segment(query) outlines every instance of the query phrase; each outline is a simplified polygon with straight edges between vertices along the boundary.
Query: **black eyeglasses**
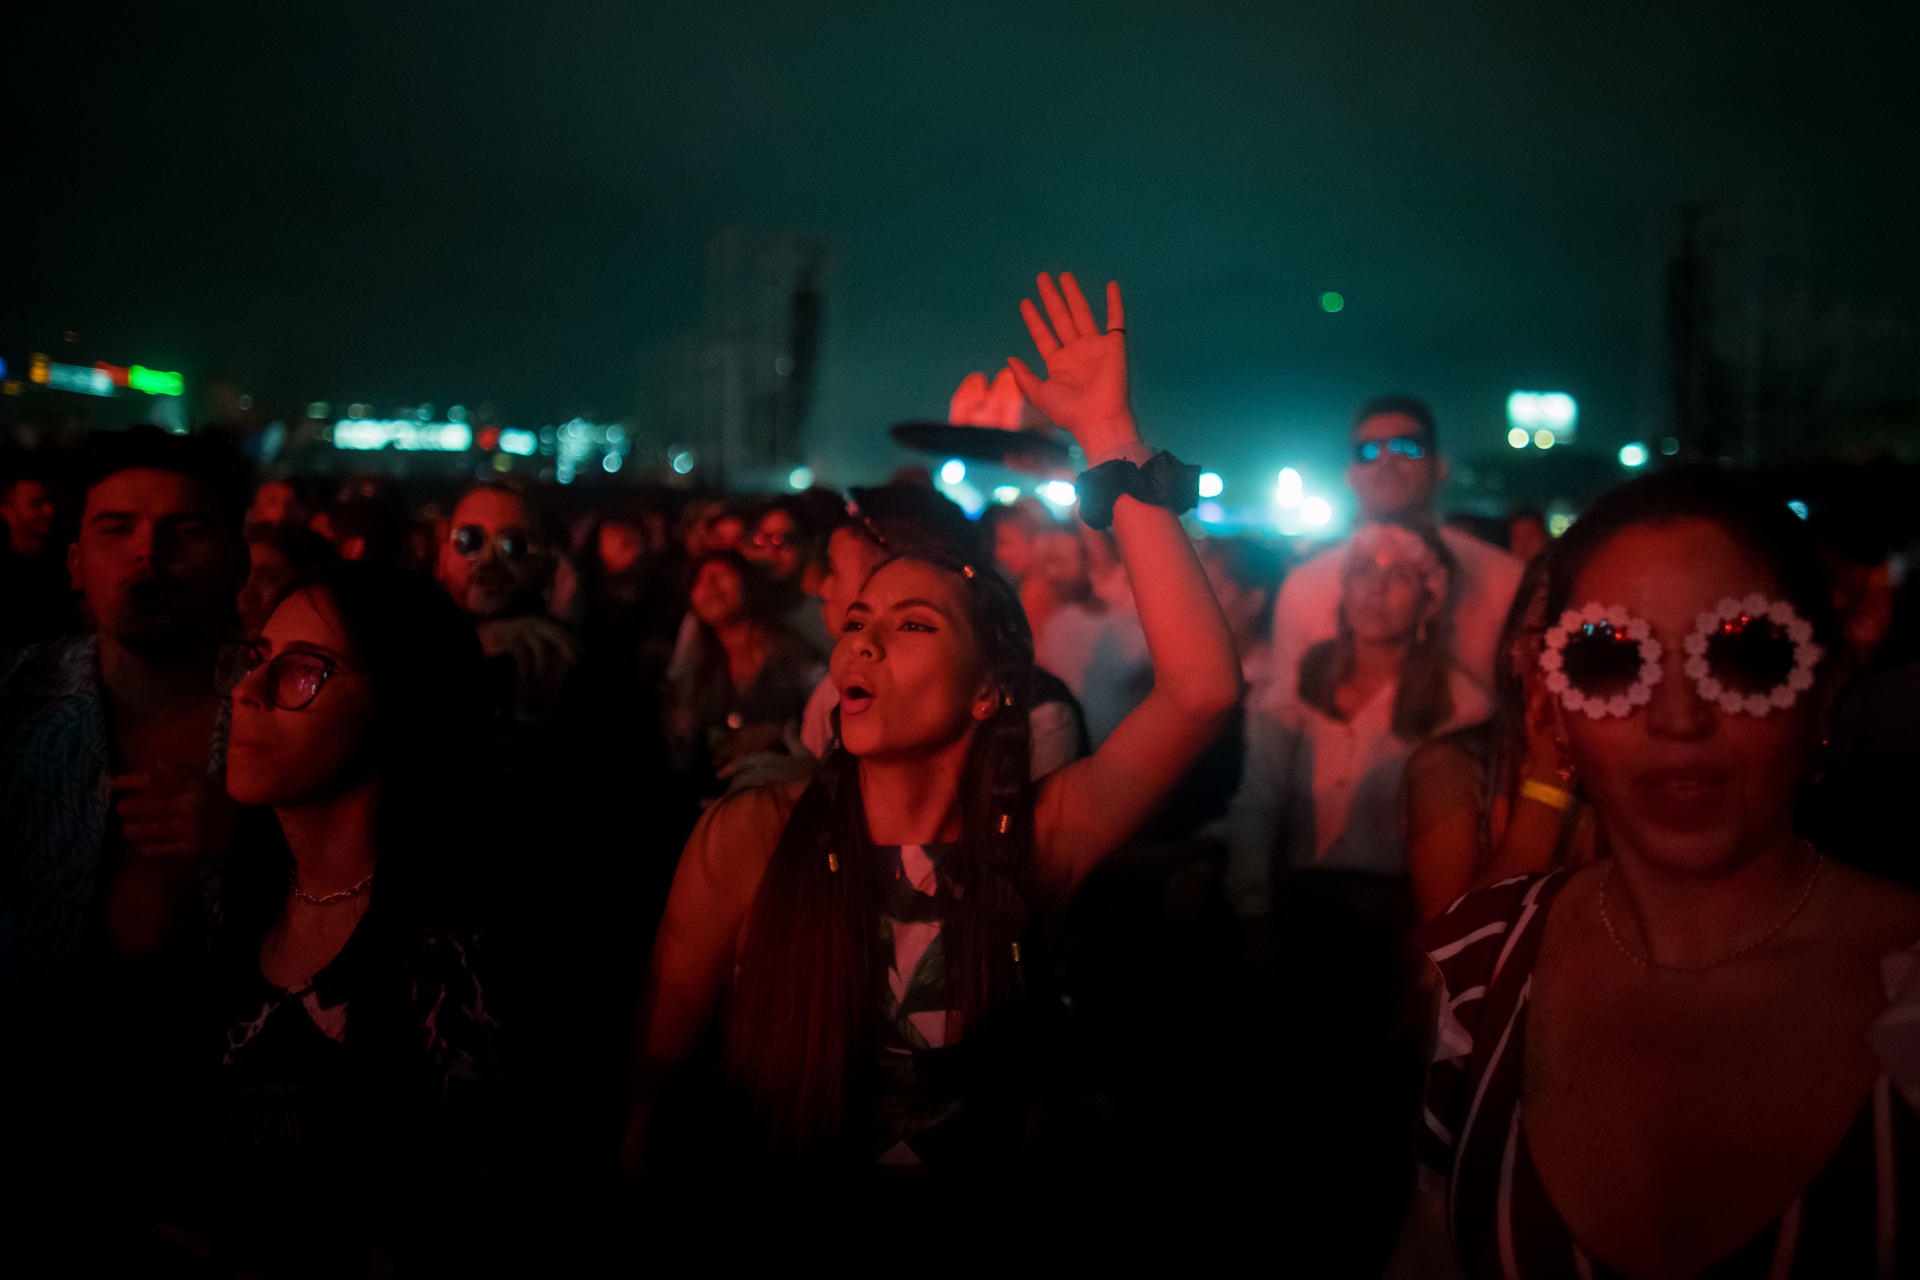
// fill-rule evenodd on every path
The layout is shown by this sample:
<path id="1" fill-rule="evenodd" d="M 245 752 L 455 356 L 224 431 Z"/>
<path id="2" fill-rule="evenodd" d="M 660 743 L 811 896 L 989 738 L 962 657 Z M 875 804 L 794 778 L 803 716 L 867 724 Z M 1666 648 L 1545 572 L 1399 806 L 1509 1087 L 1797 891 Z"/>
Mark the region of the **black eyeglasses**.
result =
<path id="1" fill-rule="evenodd" d="M 301 651 L 286 651 L 267 661 L 263 646 L 250 641 L 237 641 L 221 645 L 215 671 L 216 688 L 222 696 L 231 696 L 244 681 L 265 662 L 266 668 L 265 693 L 272 705 L 283 710 L 298 711 L 308 707 L 333 675 L 348 670 L 323 655 Z"/>
<path id="2" fill-rule="evenodd" d="M 1427 446 L 1419 435 L 1399 435 L 1382 439 L 1373 439 L 1357 442 L 1353 448 L 1354 461 L 1363 465 L 1377 462 L 1386 452 L 1412 460 L 1421 460 L 1427 455 Z"/>
<path id="3" fill-rule="evenodd" d="M 520 530 L 506 530 L 490 537 L 486 529 L 478 525 L 462 525 L 453 530 L 450 539 L 453 549 L 463 557 L 472 558 L 482 553 L 491 541 L 497 548 L 502 558 L 511 561 L 518 561 L 531 554 L 534 549 L 531 538 Z"/>

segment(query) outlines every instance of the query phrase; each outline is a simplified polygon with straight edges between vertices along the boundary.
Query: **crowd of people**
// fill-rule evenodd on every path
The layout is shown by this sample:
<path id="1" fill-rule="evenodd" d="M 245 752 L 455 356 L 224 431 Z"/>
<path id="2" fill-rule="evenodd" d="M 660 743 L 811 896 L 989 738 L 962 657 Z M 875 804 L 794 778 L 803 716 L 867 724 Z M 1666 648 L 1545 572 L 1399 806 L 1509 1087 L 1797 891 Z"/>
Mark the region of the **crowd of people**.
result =
<path id="1" fill-rule="evenodd" d="M 1118 287 L 1101 323 L 1070 275 L 1020 307 L 1044 372 L 1009 361 L 1022 394 L 1086 454 L 1072 523 L 1026 499 L 971 519 L 922 477 L 762 500 L 671 498 L 572 508 L 505 480 L 414 506 L 372 481 L 321 494 L 311 477 L 249 475 L 221 438 L 140 428 L 96 435 L 79 470 L 18 454 L 0 485 L 0 1012 L 9 1031 L 10 1150 L 48 1207 L 36 1230 L 79 1256 L 191 1275 L 415 1274 L 500 1267 L 504 1253 L 702 1186 L 753 1219 L 784 1182 L 875 1185 L 938 1234 L 1006 1187 L 1258 1205 L 1257 1235 L 1316 1275 L 1920 1275 L 1920 900 L 1898 797 L 1919 746 L 1886 569 L 1733 470 L 1677 464 L 1614 488 L 1554 540 L 1533 512 L 1488 527 L 1441 519 L 1439 426 L 1419 399 L 1385 395 L 1360 407 L 1349 438 L 1357 530 L 1298 563 L 1259 536 L 1191 537 L 1197 469 L 1144 441 L 1183 446 L 1176 424 L 1135 425 Z"/>

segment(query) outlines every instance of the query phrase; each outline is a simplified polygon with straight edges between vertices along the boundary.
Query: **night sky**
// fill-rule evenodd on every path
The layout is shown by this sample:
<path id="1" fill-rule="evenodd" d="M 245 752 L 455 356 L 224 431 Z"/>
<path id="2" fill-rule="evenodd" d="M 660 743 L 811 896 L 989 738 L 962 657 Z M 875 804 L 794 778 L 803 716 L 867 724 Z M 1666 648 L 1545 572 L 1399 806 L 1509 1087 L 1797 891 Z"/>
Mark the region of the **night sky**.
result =
<path id="1" fill-rule="evenodd" d="M 64 6 L 15 30 L 4 337 L 8 354 L 73 327 L 93 358 L 232 375 L 270 402 L 501 402 L 518 421 L 634 412 L 665 346 L 697 323 L 701 244 L 723 225 L 816 235 L 833 249 L 809 451 L 827 481 L 864 479 L 902 459 L 883 436 L 890 421 L 940 416 L 960 376 L 1027 348 L 1015 305 L 1041 267 L 1120 279 L 1127 293 L 1138 407 L 1150 433 L 1238 480 L 1296 461 L 1332 481 L 1344 417 L 1368 393 L 1404 388 L 1429 397 L 1454 452 L 1497 450 L 1509 389 L 1564 388 L 1581 399 L 1583 449 L 1656 435 L 1664 412 L 1661 279 L 1679 202 L 1701 198 L 1758 210 L 1791 232 L 1799 288 L 1867 308 L 1920 297 L 1913 87 L 1916 6 L 1264 4 L 1071 5 L 519 4 Z M 1319 310 L 1324 289 L 1346 295 L 1340 315 Z"/>

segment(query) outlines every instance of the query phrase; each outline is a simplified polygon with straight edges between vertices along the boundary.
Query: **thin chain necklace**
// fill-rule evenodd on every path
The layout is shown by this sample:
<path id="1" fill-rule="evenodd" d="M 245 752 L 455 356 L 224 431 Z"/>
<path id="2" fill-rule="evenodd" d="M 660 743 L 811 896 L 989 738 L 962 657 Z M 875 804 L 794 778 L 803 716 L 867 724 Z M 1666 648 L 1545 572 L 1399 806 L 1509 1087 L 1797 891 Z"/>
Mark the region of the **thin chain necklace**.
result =
<path id="1" fill-rule="evenodd" d="M 374 878 L 374 872 L 370 871 L 360 881 L 345 889 L 318 896 L 309 893 L 300 887 L 296 880 L 291 882 L 290 886 L 295 897 L 306 904 L 317 906 L 327 906 L 353 898 L 366 891 L 370 886 Z"/>
<path id="2" fill-rule="evenodd" d="M 1607 910 L 1607 890 L 1614 865 L 1612 859 L 1608 860 L 1601 874 L 1599 890 L 1599 912 L 1607 933 L 1618 950 L 1642 969 L 1664 972 L 1695 973 L 1717 968 L 1755 950 L 1775 937 L 1797 917 L 1809 901 L 1825 862 L 1824 854 L 1816 852 L 1815 861 L 1801 892 L 1791 909 L 1776 923 L 1760 936 L 1717 959 L 1699 965 L 1669 965 L 1641 956 L 1627 946 L 1616 929 Z"/>

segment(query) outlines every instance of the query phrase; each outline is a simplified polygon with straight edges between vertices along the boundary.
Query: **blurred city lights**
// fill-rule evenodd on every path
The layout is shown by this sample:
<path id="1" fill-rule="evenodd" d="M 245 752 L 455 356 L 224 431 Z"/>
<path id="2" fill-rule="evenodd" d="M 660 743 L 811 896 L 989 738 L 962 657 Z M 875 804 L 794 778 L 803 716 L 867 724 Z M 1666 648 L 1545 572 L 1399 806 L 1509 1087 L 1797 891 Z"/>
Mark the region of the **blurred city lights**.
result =
<path id="1" fill-rule="evenodd" d="M 1294 468 L 1288 467 L 1279 471 L 1275 497 L 1276 504 L 1284 508 L 1291 508 L 1300 506 L 1304 498 L 1303 479 L 1300 472 Z"/>
<path id="2" fill-rule="evenodd" d="M 1507 440 L 1510 446 L 1515 449 L 1524 449 L 1528 447 L 1532 439 L 1531 435 L 1524 427 L 1514 426 L 1508 431 Z"/>
<path id="3" fill-rule="evenodd" d="M 1199 503 L 1196 509 L 1197 518 L 1203 523 L 1208 524 L 1219 523 L 1225 519 L 1225 510 L 1219 502 L 1209 500 Z"/>
<path id="4" fill-rule="evenodd" d="M 464 406 L 456 404 L 450 407 L 447 414 L 449 420 L 458 423 L 468 422 L 467 411 Z"/>
<path id="5" fill-rule="evenodd" d="M 1015 485 L 1002 485 L 994 488 L 992 492 L 992 497 L 995 502 L 1001 505 L 1010 505 L 1016 502 L 1021 496 L 1021 490 Z"/>
<path id="6" fill-rule="evenodd" d="M 963 482 L 966 476 L 966 468 L 964 462 L 957 458 L 950 458 L 942 466 L 939 473 L 942 483 L 949 485 L 957 485 Z"/>
<path id="7" fill-rule="evenodd" d="M 499 447 L 503 452 L 520 456 L 531 456 L 537 451 L 538 437 L 533 431 L 509 428 L 501 431 L 498 440 Z"/>
<path id="8" fill-rule="evenodd" d="M 1317 496 L 1305 499 L 1301 505 L 1301 517 L 1307 526 L 1316 528 L 1326 526 L 1332 520 L 1332 508 L 1326 500 Z"/>
<path id="9" fill-rule="evenodd" d="M 609 473 L 617 472 L 623 464 L 624 460 L 623 455 L 616 453 L 607 453 L 602 460 L 602 467 Z"/>
<path id="10" fill-rule="evenodd" d="M 1808 519 L 1810 514 L 1808 505 L 1802 500 L 1789 500 L 1786 505 L 1796 516 L 1803 520 Z"/>
<path id="11" fill-rule="evenodd" d="M 1222 477 L 1217 473 L 1210 471 L 1201 472 L 1198 481 L 1198 495 L 1203 498 L 1216 498 L 1223 492 L 1224 484 Z"/>
<path id="12" fill-rule="evenodd" d="M 329 402 L 321 401 L 310 402 L 307 411 L 307 417 L 317 420 L 326 418 L 330 412 Z"/>
<path id="13" fill-rule="evenodd" d="M 683 475 L 690 473 L 695 465 L 695 458 L 693 452 L 686 450 L 679 450 L 672 455 L 670 462 L 673 472 Z"/>
<path id="14" fill-rule="evenodd" d="M 1330 314 L 1339 312 L 1344 308 L 1345 302 L 1343 295 L 1335 291 L 1325 291 L 1320 296 L 1319 303 L 1322 310 Z"/>
<path id="15" fill-rule="evenodd" d="M 1077 497 L 1074 485 L 1063 480 L 1053 480 L 1040 485 L 1037 491 L 1040 497 L 1057 508 L 1065 508 L 1073 505 Z"/>
<path id="16" fill-rule="evenodd" d="M 787 481 L 790 488 L 796 491 L 803 491 L 813 486 L 814 474 L 809 467 L 802 465 L 794 468 L 790 471 Z"/>
<path id="17" fill-rule="evenodd" d="M 1551 536 L 1558 537 L 1564 534 L 1571 526 L 1573 522 L 1573 517 L 1566 513 L 1553 513 L 1548 520 L 1548 530 Z"/>
<path id="18" fill-rule="evenodd" d="M 1634 442 L 1623 446 L 1620 450 L 1618 456 L 1621 465 L 1628 468 L 1637 468 L 1645 465 L 1649 459 L 1649 453 L 1644 444 Z"/>
<path id="19" fill-rule="evenodd" d="M 404 451 L 458 452 L 467 450 L 472 444 L 472 432 L 465 424 L 420 422 L 406 419 L 384 420 L 347 418 L 336 423 L 333 430 L 333 442 L 336 448 L 359 450 L 377 450 L 390 447 Z"/>
<path id="20" fill-rule="evenodd" d="M 134 364 L 129 371 L 128 384 L 132 389 L 151 395 L 178 396 L 183 395 L 183 378 L 180 373 L 155 370 Z"/>
<path id="21" fill-rule="evenodd" d="M 1546 429 L 1558 435 L 1570 432 L 1576 427 L 1578 414 L 1577 403 L 1571 395 L 1563 392 L 1543 392 L 1515 391 L 1508 397 L 1508 416 L 1510 424 L 1535 430 Z"/>
<path id="22" fill-rule="evenodd" d="M 1664 456 L 1675 456 L 1679 451 L 1679 442 L 1676 437 L 1668 436 L 1662 438 L 1659 444 L 1660 453 Z"/>
<path id="23" fill-rule="evenodd" d="M 1546 428 L 1540 428 L 1534 432 L 1533 442 L 1536 447 L 1543 450 L 1551 449 L 1556 442 L 1556 433 Z"/>

